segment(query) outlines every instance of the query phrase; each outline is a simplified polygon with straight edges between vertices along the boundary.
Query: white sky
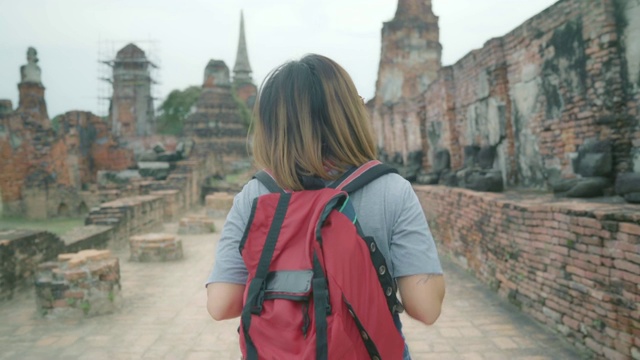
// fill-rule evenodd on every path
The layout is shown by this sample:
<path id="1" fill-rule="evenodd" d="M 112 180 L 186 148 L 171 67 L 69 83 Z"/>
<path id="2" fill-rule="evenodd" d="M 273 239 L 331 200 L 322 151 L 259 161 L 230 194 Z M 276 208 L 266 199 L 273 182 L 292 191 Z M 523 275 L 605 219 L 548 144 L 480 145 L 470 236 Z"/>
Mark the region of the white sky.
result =
<path id="1" fill-rule="evenodd" d="M 29 46 L 37 48 L 50 117 L 71 110 L 86 110 L 103 115 L 107 108 L 99 108 L 98 97 L 105 84 L 99 80 L 99 54 L 115 46 L 112 53 L 103 55 L 112 58 L 118 49 L 130 41 L 141 40 L 140 47 L 152 51 L 151 57 L 160 60 L 157 95 L 163 98 L 172 90 L 202 84 L 204 68 L 210 59 L 222 59 L 231 69 L 234 65 L 238 38 L 240 9 L 244 10 L 246 39 L 255 82 L 259 85 L 269 71 L 284 62 L 312 52 L 329 56 L 342 65 L 352 76 L 362 96 L 368 99 L 374 95 L 380 52 L 380 34 L 383 22 L 393 18 L 398 0 L 105 0 L 0 0 L 0 99 L 10 99 L 16 107 L 18 99 L 19 67 L 26 63 L 26 51 Z M 557 0 L 433 0 L 434 13 L 439 16 L 440 40 L 443 46 L 443 65 L 453 64 L 471 50 L 480 47 L 491 38 L 504 35 L 531 17 L 553 4 Z"/>

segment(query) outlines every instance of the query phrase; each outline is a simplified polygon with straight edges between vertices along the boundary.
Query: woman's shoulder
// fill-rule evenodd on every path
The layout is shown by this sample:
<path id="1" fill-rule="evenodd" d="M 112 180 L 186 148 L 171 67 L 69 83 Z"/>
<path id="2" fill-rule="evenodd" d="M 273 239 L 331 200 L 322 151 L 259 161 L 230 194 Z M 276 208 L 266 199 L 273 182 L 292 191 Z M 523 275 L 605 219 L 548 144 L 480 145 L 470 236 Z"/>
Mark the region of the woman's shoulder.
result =
<path id="1" fill-rule="evenodd" d="M 401 176 L 395 173 L 390 173 L 382 176 L 374 180 L 352 195 L 359 199 L 363 207 L 372 207 L 384 209 L 388 212 L 393 213 L 401 209 L 405 200 L 412 190 L 411 183 Z"/>
<path id="2" fill-rule="evenodd" d="M 257 179 L 253 178 L 244 185 L 242 189 L 238 195 L 239 196 L 252 200 L 260 196 L 261 195 L 269 193 L 269 190 Z"/>
<path id="3" fill-rule="evenodd" d="M 382 176 L 368 184 L 364 189 L 371 191 L 393 195 L 399 195 L 404 193 L 408 190 L 412 189 L 411 183 L 399 174 L 395 173 L 390 173 Z"/>
<path id="4" fill-rule="evenodd" d="M 250 211 L 253 201 L 259 196 L 264 194 L 269 193 L 268 189 L 259 181 L 256 179 L 250 179 L 234 197 L 234 205 L 237 211 L 246 212 Z"/>

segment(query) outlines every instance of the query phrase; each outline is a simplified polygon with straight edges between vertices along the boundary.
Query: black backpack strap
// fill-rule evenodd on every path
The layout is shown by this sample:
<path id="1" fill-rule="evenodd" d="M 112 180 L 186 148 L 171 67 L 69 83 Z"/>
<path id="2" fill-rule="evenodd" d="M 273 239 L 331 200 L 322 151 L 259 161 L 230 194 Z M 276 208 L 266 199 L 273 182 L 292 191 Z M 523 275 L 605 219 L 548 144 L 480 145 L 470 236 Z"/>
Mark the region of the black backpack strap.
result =
<path id="1" fill-rule="evenodd" d="M 285 193 L 285 191 L 280 187 L 272 176 L 267 171 L 261 170 L 255 174 L 253 178 L 257 179 L 259 181 L 272 193 Z"/>
<path id="2" fill-rule="evenodd" d="M 245 339 L 247 355 L 247 360 L 258 360 L 258 351 L 250 336 L 251 316 L 261 314 L 263 307 L 264 296 L 266 287 L 266 281 L 272 259 L 277 243 L 278 238 L 288 209 L 292 194 L 286 193 L 280 196 L 276 207 L 274 217 L 270 226 L 260 258 L 256 269 L 254 277 L 248 285 L 246 301 L 241 314 L 241 323 Z"/>
<path id="3" fill-rule="evenodd" d="M 330 185 L 330 187 L 345 191 L 350 194 L 358 190 L 378 178 L 389 173 L 397 173 L 397 170 L 376 160 L 372 160 L 358 167 L 352 168 L 348 171 L 339 179 Z"/>

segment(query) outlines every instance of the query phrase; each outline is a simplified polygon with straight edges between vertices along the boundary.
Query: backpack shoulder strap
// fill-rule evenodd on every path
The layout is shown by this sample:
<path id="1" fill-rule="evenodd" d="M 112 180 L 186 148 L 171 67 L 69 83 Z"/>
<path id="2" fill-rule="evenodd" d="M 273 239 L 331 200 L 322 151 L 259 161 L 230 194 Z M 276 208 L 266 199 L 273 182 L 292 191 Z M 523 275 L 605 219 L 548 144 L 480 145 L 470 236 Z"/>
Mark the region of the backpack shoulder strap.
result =
<path id="1" fill-rule="evenodd" d="M 277 183 L 271 174 L 264 170 L 258 172 L 252 177 L 259 181 L 272 193 L 282 193 L 280 194 L 286 193 Z"/>
<path id="2" fill-rule="evenodd" d="M 331 183 L 330 187 L 350 193 L 353 193 L 376 179 L 388 173 L 397 173 L 397 170 L 376 160 L 372 160 L 356 168 L 353 168 L 346 172 L 342 177 L 332 184 Z"/>
<path id="3" fill-rule="evenodd" d="M 400 313 L 404 311 L 404 307 L 396 296 L 397 288 L 397 283 L 386 269 L 388 268 L 386 260 L 380 251 L 376 251 L 377 245 L 373 237 L 365 236 L 355 214 L 355 210 L 350 202 L 347 202 L 340 211 L 342 212 L 353 221 L 360 236 L 364 240 L 371 251 L 370 254 L 372 262 L 378 274 L 378 278 L 386 297 L 388 307 L 392 314 Z M 358 190 L 378 178 L 389 173 L 397 173 L 397 170 L 376 160 L 372 160 L 364 164 L 359 167 L 355 167 L 346 172 L 341 178 L 329 186 L 338 190 L 342 190 L 350 194 Z"/>

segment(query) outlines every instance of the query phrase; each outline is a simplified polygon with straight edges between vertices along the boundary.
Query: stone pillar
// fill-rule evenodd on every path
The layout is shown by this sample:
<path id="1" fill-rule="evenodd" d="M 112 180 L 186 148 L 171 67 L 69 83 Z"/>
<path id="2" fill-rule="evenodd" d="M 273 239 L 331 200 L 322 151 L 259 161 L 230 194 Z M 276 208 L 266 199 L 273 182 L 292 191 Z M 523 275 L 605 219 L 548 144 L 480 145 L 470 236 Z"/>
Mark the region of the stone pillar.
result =
<path id="1" fill-rule="evenodd" d="M 130 238 L 130 260 L 133 261 L 143 262 L 166 261 L 178 260 L 183 258 L 182 241 L 174 235 L 168 234 L 149 234 L 134 236 Z"/>
<path id="2" fill-rule="evenodd" d="M 181 219 L 179 222 L 178 234 L 188 234 L 192 235 L 205 234 L 212 233 L 216 231 L 214 220 L 206 216 L 188 216 Z"/>
<path id="3" fill-rule="evenodd" d="M 19 93 L 19 103 L 16 112 L 28 114 L 34 120 L 45 128 L 49 128 L 49 120 L 44 94 L 45 88 L 41 81 L 41 69 L 37 64 L 39 60 L 37 56 L 37 52 L 33 47 L 29 47 L 27 53 L 27 64 L 20 67 L 21 81 L 18 85 Z"/>

